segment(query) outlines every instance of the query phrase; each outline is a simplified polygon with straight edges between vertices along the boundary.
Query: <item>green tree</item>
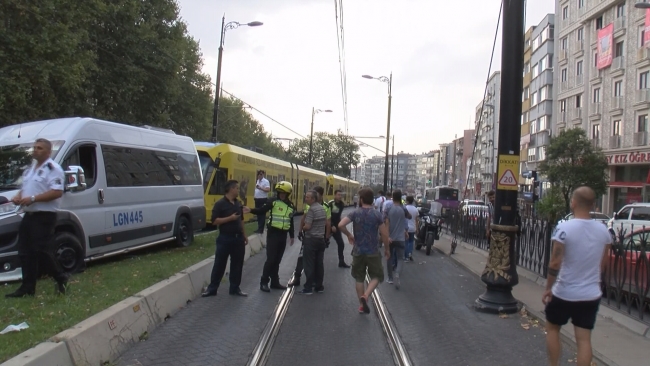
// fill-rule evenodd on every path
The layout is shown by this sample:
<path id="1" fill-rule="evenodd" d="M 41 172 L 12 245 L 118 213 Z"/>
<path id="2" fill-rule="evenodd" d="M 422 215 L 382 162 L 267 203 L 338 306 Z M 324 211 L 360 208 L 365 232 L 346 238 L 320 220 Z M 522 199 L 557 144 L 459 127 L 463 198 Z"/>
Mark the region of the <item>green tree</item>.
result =
<path id="1" fill-rule="evenodd" d="M 281 159 L 286 161 L 287 156 L 286 151 L 279 142 L 273 140 L 271 135 L 265 131 L 263 126 L 249 113 L 248 108 L 241 100 L 230 97 L 221 97 L 219 103 L 219 124 L 217 130 L 217 135 L 219 142 L 233 144 L 242 147 L 256 147 L 262 149 L 263 154 Z"/>
<path id="2" fill-rule="evenodd" d="M 562 217 L 567 214 L 566 205 L 561 189 L 556 186 L 551 186 L 551 188 L 546 190 L 543 197 L 536 203 L 536 210 L 539 216 L 548 221 L 554 224 Z"/>
<path id="3" fill-rule="evenodd" d="M 331 134 L 324 132 L 318 132 L 314 133 L 312 152 L 313 168 L 322 171 L 346 177 L 351 176 L 351 169 L 360 162 L 359 146 L 352 137 L 345 135 L 339 130 L 337 134 Z M 291 154 L 297 163 L 302 165 L 309 166 L 309 160 L 310 140 L 308 136 L 307 138 L 295 140 L 291 147 Z"/>
<path id="4" fill-rule="evenodd" d="M 565 213 L 570 211 L 570 196 L 573 190 L 579 186 L 586 185 L 592 188 L 598 197 L 606 192 L 608 178 L 606 170 L 608 166 L 605 156 L 600 148 L 594 146 L 587 136 L 584 130 L 577 128 L 563 130 L 559 135 L 552 137 L 549 144 L 546 148 L 546 159 L 540 164 L 539 172 L 547 177 L 552 186 L 556 188 L 564 201 Z"/>

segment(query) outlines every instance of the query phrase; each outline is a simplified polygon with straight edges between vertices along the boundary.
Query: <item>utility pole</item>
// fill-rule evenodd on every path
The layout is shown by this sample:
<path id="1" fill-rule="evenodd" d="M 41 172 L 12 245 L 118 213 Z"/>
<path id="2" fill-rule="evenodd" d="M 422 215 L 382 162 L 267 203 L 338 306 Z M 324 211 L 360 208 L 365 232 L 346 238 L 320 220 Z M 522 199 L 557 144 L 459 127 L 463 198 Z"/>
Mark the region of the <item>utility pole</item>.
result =
<path id="1" fill-rule="evenodd" d="M 393 135 L 392 139 L 392 143 L 391 162 L 391 170 L 390 187 L 390 191 L 392 192 L 394 187 L 393 184 L 394 162 L 395 158 L 394 151 L 394 135 Z"/>
<path id="2" fill-rule="evenodd" d="M 225 13 L 222 18 L 222 22 L 220 40 L 220 45 L 218 49 L 218 63 L 217 68 L 215 97 L 213 111 L 212 142 L 215 143 L 217 142 L 218 114 L 219 105 L 219 101 L 221 86 L 221 72 L 223 49 L 224 38 L 225 30 Z"/>
<path id="3" fill-rule="evenodd" d="M 436 186 L 440 186 L 441 184 L 440 185 L 441 163 L 441 154 L 439 150 L 437 160 L 437 169 Z"/>
<path id="4" fill-rule="evenodd" d="M 489 257 L 481 279 L 487 286 L 486 292 L 475 301 L 476 310 L 494 313 L 514 313 L 518 311 L 518 304 L 512 293 L 512 287 L 518 284 L 516 243 L 518 226 L 516 226 L 519 170 L 520 162 L 520 124 L 522 105 L 524 37 L 525 0 L 504 0 L 503 5 L 502 53 L 499 127 L 496 196 L 492 218 L 489 253 Z"/>

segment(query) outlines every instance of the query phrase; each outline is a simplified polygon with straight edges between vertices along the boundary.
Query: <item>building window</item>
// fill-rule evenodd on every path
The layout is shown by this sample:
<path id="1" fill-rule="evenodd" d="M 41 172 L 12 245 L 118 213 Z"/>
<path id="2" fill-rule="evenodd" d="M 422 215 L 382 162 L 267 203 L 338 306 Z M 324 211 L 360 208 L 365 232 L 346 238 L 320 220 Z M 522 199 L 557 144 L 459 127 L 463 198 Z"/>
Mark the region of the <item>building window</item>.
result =
<path id="1" fill-rule="evenodd" d="M 583 61 L 581 60 L 576 63 L 576 75 L 582 75 L 583 73 Z"/>
<path id="2" fill-rule="evenodd" d="M 591 134 L 591 138 L 594 139 L 599 139 L 600 137 L 600 125 L 598 124 L 594 124 L 592 125 Z"/>
<path id="3" fill-rule="evenodd" d="M 531 106 L 535 106 L 538 102 L 538 94 L 537 92 L 533 92 L 531 95 Z"/>
<path id="4" fill-rule="evenodd" d="M 579 10 L 580 9 L 584 7 L 584 2 L 586 1 L 582 0 L 577 0 Z"/>
<path id="5" fill-rule="evenodd" d="M 568 5 L 567 5 L 562 8 L 562 19 L 564 20 L 568 19 L 568 14 L 569 10 Z"/>
<path id="6" fill-rule="evenodd" d="M 614 82 L 614 95 L 615 97 L 622 96 L 622 82 L 621 80 Z"/>
<path id="7" fill-rule="evenodd" d="M 537 148 L 538 158 L 539 161 L 541 161 L 545 160 L 545 146 L 542 146 Z"/>
<path id="8" fill-rule="evenodd" d="M 621 3 L 623 4 L 619 4 L 616 9 L 616 16 L 617 18 L 624 17 L 625 15 L 625 3 Z"/>
<path id="9" fill-rule="evenodd" d="M 615 136 L 620 136 L 621 134 L 621 121 L 619 120 L 615 120 L 614 122 L 613 120 L 612 131 L 612 135 Z"/>
<path id="10" fill-rule="evenodd" d="M 560 101 L 560 110 L 561 112 L 565 112 L 566 110 L 566 99 L 564 99 Z"/>
<path id="11" fill-rule="evenodd" d="M 647 71 L 639 74 L 639 89 L 648 89 L 648 80 L 649 72 Z"/>
<path id="12" fill-rule="evenodd" d="M 594 54 L 593 61 L 594 61 L 593 66 L 596 67 L 597 67 L 598 61 L 598 54 L 599 53 L 595 52 L 594 52 L 593 56 Z"/>
<path id="13" fill-rule="evenodd" d="M 534 134 L 534 133 L 538 132 L 537 123 L 537 121 L 531 121 L 530 128 L 530 134 Z"/>
<path id="14" fill-rule="evenodd" d="M 560 43 L 560 47 L 562 50 L 566 50 L 568 47 L 568 39 L 569 38 L 565 37 L 563 38 L 562 38 Z"/>
<path id="15" fill-rule="evenodd" d="M 565 68 L 561 70 L 561 81 L 563 82 L 567 81 L 567 69 Z"/>
<path id="16" fill-rule="evenodd" d="M 528 161 L 536 161 L 536 148 L 529 148 L 528 151 Z"/>
<path id="17" fill-rule="evenodd" d="M 548 129 L 547 116 L 541 116 L 539 120 L 539 131 L 542 131 Z"/>
<path id="18" fill-rule="evenodd" d="M 648 123 L 648 116 L 647 114 L 645 115 L 639 115 L 638 117 L 638 121 L 637 126 L 638 132 L 645 132 L 647 131 Z"/>
<path id="19" fill-rule="evenodd" d="M 593 98 L 592 99 L 593 103 L 600 103 L 600 88 L 594 88 L 592 94 Z"/>
<path id="20" fill-rule="evenodd" d="M 644 45 L 645 31 L 645 27 L 644 25 L 640 27 L 639 28 L 639 35 L 638 40 L 639 38 L 638 47 L 643 47 Z"/>
<path id="21" fill-rule="evenodd" d="M 577 30 L 577 41 L 582 42 L 584 38 L 584 29 L 582 27 Z"/>
<path id="22" fill-rule="evenodd" d="M 581 108 L 581 95 L 579 94 L 575 96 L 575 103 L 576 101 L 575 106 L 577 108 Z"/>
<path id="23" fill-rule="evenodd" d="M 616 43 L 615 49 L 615 53 L 614 57 L 618 57 L 623 56 L 624 52 L 624 41 L 619 41 L 621 42 Z"/>
<path id="24" fill-rule="evenodd" d="M 602 28 L 603 26 L 603 17 L 601 14 L 601 16 L 595 19 L 595 28 L 598 30 Z"/>

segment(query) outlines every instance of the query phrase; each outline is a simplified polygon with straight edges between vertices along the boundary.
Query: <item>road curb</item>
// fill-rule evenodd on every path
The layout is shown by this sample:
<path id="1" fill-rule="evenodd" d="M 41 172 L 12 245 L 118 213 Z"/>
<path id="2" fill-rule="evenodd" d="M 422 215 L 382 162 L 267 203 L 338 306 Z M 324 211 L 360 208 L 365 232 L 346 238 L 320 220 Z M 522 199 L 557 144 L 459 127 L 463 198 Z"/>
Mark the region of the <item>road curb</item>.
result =
<path id="1" fill-rule="evenodd" d="M 482 273 L 477 272 L 466 263 L 449 253 L 445 253 L 442 249 L 434 245 L 435 249 L 442 254 L 452 259 L 456 263 L 465 268 L 479 279 L 481 278 Z M 524 306 L 527 313 L 536 319 L 544 326 L 546 325 L 546 320 L 544 314 L 534 310 L 527 304 L 518 300 L 518 302 Z M 617 366 L 619 365 L 594 349 L 592 349 L 593 357 L 600 365 L 607 366 Z M 517 273 L 530 280 L 540 285 L 542 284 L 537 280 L 541 277 L 534 274 L 524 268 L 517 266 Z M 566 329 L 562 328 L 560 333 L 562 340 L 571 345 L 574 349 L 577 347 L 575 339 L 573 337 Z M 488 252 L 462 241 L 458 241 L 458 244 L 464 248 L 481 254 L 487 257 Z M 447 234 L 442 234 L 446 239 L 451 241 L 452 237 Z M 544 280 L 542 286 L 545 286 L 545 279 L 541 278 Z M 529 276 L 524 272 L 528 272 Z M 521 271 L 525 273 L 520 273 Z"/>
<path id="2" fill-rule="evenodd" d="M 0 366 L 95 366 L 116 360 L 124 351 L 147 337 L 149 333 L 192 301 L 200 296 L 203 289 L 209 283 L 214 257 L 214 255 L 191 266 L 88 318 L 30 349 L 4 362 Z M 248 237 L 249 244 L 246 248 L 245 261 L 266 247 L 265 236 L 258 234 L 254 234 Z"/>

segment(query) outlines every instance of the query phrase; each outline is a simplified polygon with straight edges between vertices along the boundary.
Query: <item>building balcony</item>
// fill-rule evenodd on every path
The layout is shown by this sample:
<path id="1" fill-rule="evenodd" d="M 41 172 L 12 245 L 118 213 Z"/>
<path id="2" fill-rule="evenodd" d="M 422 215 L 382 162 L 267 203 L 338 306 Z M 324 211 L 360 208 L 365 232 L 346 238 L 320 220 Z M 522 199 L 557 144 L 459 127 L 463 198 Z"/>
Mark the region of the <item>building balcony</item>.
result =
<path id="1" fill-rule="evenodd" d="M 596 137 L 597 138 L 593 138 L 592 137 L 591 142 L 594 147 L 600 147 L 600 138 Z"/>
<path id="2" fill-rule="evenodd" d="M 619 56 L 614 58 L 612 64 L 610 72 L 610 75 L 613 77 L 622 76 L 625 72 L 625 60 L 624 56 Z"/>
<path id="3" fill-rule="evenodd" d="M 650 89 L 640 89 L 635 91 L 635 107 L 638 107 L 638 109 L 643 109 L 650 108 Z"/>
<path id="4" fill-rule="evenodd" d="M 558 116 L 558 122 L 561 122 L 566 123 L 567 119 L 567 115 L 566 111 L 561 111 Z"/>
<path id="5" fill-rule="evenodd" d="M 569 84 L 567 80 L 563 80 L 565 81 L 561 81 L 560 85 L 560 89 L 561 91 L 565 91 L 569 90 Z"/>
<path id="6" fill-rule="evenodd" d="M 573 120 L 577 120 L 582 118 L 582 108 L 575 108 L 571 110 L 571 119 Z"/>
<path id="7" fill-rule="evenodd" d="M 601 118 L 602 108 L 602 104 L 599 102 L 595 102 L 597 103 L 592 103 L 590 106 L 590 111 L 589 115 L 591 120 L 599 119 Z"/>
<path id="8" fill-rule="evenodd" d="M 649 66 L 650 64 L 650 51 L 647 47 L 643 47 L 637 50 L 637 58 L 636 63 L 637 67 L 642 67 Z"/>
<path id="9" fill-rule="evenodd" d="M 579 41 L 576 45 L 576 47 L 574 53 L 575 57 L 581 57 L 584 53 L 584 41 Z"/>
<path id="10" fill-rule="evenodd" d="M 622 114 L 624 109 L 625 101 L 623 96 L 615 96 L 613 100 L 612 106 L 610 112 L 612 115 Z"/>
<path id="11" fill-rule="evenodd" d="M 567 63 L 568 59 L 568 50 L 566 49 L 561 49 L 559 55 L 558 61 L 560 64 L 564 64 Z"/>
<path id="12" fill-rule="evenodd" d="M 576 75 L 576 86 L 580 86 L 584 84 L 584 75 L 582 74 L 578 74 L 580 75 Z"/>
<path id="13" fill-rule="evenodd" d="M 634 133 L 633 138 L 633 142 L 634 146 L 645 146 L 647 142 L 647 132 L 645 131 L 640 131 L 642 132 L 638 132 Z"/>
<path id="14" fill-rule="evenodd" d="M 590 76 L 590 82 L 594 84 L 597 84 L 602 83 L 602 74 L 603 74 L 602 70 L 600 70 L 594 67 L 591 71 Z"/>
<path id="15" fill-rule="evenodd" d="M 620 135 L 609 136 L 609 149 L 615 149 L 620 148 L 620 144 L 621 138 L 620 140 Z"/>
<path id="16" fill-rule="evenodd" d="M 619 37 L 625 34 L 626 30 L 626 19 L 625 15 L 620 17 L 616 18 L 614 22 L 614 37 Z"/>

